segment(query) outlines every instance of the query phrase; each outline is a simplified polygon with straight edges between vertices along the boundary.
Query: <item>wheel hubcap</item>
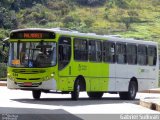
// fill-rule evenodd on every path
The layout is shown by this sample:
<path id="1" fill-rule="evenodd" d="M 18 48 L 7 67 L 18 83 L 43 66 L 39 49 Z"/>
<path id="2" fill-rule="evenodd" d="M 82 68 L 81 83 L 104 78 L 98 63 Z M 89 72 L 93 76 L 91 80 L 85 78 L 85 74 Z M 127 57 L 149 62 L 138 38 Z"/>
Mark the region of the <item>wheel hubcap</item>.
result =
<path id="1" fill-rule="evenodd" d="M 80 90 L 80 85 L 77 85 L 77 92 L 81 91 Z"/>
<path id="2" fill-rule="evenodd" d="M 130 89 L 130 93 L 133 98 L 135 94 L 135 88 L 133 84 Z"/>

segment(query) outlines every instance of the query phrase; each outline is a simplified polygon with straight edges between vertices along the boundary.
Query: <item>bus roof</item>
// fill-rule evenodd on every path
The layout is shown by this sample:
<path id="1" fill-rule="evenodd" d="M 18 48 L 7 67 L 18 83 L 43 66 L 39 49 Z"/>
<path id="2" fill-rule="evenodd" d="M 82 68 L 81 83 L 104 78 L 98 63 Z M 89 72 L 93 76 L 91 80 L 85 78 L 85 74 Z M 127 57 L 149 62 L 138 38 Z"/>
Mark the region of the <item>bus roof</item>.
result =
<path id="1" fill-rule="evenodd" d="M 72 36 L 77 37 L 81 37 L 91 39 L 98 39 L 105 40 L 105 39 L 117 42 L 125 42 L 129 43 L 142 44 L 157 45 L 159 44 L 156 42 L 151 41 L 137 40 L 133 38 L 123 38 L 119 35 L 98 35 L 94 33 L 83 33 L 76 31 L 65 28 L 54 28 L 50 29 L 42 28 L 24 28 L 26 29 L 22 29 L 12 30 L 11 33 L 23 31 L 47 31 L 57 33 L 61 35 Z"/>

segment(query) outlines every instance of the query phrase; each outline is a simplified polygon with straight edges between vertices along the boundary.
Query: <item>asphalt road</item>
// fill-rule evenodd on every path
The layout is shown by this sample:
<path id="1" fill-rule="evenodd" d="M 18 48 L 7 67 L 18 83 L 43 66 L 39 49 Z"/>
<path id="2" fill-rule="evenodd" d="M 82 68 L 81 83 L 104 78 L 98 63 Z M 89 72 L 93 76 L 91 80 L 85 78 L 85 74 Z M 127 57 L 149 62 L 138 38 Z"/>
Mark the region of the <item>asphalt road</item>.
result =
<path id="1" fill-rule="evenodd" d="M 0 87 L 0 120 L 6 120 L 6 118 L 11 118 L 15 120 L 46 120 L 67 119 L 72 120 L 79 119 L 77 120 L 86 119 L 96 119 L 106 114 L 159 114 L 159 112 L 151 110 L 150 110 L 139 105 L 139 99 L 142 98 L 152 97 L 154 98 L 159 97 L 160 99 L 160 94 L 156 94 L 138 93 L 135 101 L 120 100 L 118 95 L 111 94 L 105 93 L 102 99 L 98 100 L 93 100 L 89 99 L 86 93 L 84 92 L 80 94 L 80 99 L 77 101 L 73 101 L 70 99 L 70 95 L 54 94 L 48 94 L 42 93 L 41 98 L 40 100 L 34 100 L 30 91 L 12 90 L 10 90 L 5 87 Z"/>

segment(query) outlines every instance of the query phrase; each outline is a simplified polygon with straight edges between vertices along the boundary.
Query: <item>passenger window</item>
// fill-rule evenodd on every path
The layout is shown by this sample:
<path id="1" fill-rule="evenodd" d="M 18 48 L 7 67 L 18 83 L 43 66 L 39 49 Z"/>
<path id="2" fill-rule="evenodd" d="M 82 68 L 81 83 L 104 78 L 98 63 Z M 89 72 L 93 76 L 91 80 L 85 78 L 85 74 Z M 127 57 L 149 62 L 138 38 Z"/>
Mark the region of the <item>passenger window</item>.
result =
<path id="1" fill-rule="evenodd" d="M 88 51 L 87 44 L 87 40 L 78 38 L 75 38 L 74 41 L 74 59 L 77 60 L 84 61 L 88 61 Z"/>
<path id="2" fill-rule="evenodd" d="M 90 40 L 89 43 L 89 61 L 96 61 L 96 44 L 94 40 Z"/>
<path id="3" fill-rule="evenodd" d="M 59 56 L 58 55 L 59 66 L 59 70 L 60 70 L 67 66 L 68 65 L 71 58 L 71 38 L 69 37 L 61 37 L 59 40 L 58 54 Z"/>
<path id="4" fill-rule="evenodd" d="M 128 44 L 127 47 L 127 60 L 128 64 L 137 64 L 137 46 L 132 44 Z"/>
<path id="5" fill-rule="evenodd" d="M 101 62 L 102 60 L 102 46 L 101 41 L 96 41 L 96 60 L 97 62 Z"/>
<path id="6" fill-rule="evenodd" d="M 151 66 L 156 65 L 157 56 L 156 47 L 152 46 L 149 46 L 148 49 L 148 64 Z"/>
<path id="7" fill-rule="evenodd" d="M 89 42 L 89 60 L 92 61 L 101 62 L 102 60 L 102 46 L 101 41 L 91 40 Z"/>
<path id="8" fill-rule="evenodd" d="M 103 61 L 105 62 L 114 63 L 115 61 L 115 43 L 111 42 L 105 42 L 107 41 L 103 42 Z"/>
<path id="9" fill-rule="evenodd" d="M 116 55 L 117 63 L 122 64 L 126 63 L 126 44 L 122 43 L 117 43 L 116 46 Z"/>
<path id="10" fill-rule="evenodd" d="M 138 64 L 141 65 L 147 65 L 147 47 L 144 45 L 138 45 Z"/>

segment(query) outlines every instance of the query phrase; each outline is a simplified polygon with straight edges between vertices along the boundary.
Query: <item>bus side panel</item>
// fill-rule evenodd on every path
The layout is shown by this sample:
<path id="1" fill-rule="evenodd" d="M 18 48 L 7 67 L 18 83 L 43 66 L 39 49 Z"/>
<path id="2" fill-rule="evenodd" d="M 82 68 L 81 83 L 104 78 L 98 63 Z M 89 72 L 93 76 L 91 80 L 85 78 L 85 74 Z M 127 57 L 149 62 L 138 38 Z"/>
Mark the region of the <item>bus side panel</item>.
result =
<path id="1" fill-rule="evenodd" d="M 76 61 L 72 61 L 72 76 L 76 77 L 75 78 L 79 76 L 83 76 L 85 80 L 86 86 L 86 91 L 108 91 L 108 87 L 109 71 L 109 64 L 100 63 L 90 62 L 84 62 Z"/>
<path id="2" fill-rule="evenodd" d="M 152 66 L 149 67 L 145 66 L 147 67 L 142 67 L 138 68 L 139 73 L 138 71 L 138 77 L 139 91 L 147 90 L 152 88 L 156 88 L 157 86 L 157 81 L 158 81 L 156 76 L 157 72 L 156 67 L 150 67 Z"/>
<path id="3" fill-rule="evenodd" d="M 115 72 L 116 76 L 116 91 L 127 91 L 128 89 L 128 83 L 129 79 L 127 78 L 128 72 L 128 65 L 124 64 L 116 64 L 116 74 Z"/>
<path id="4" fill-rule="evenodd" d="M 72 91 L 73 89 L 73 82 L 75 78 L 73 77 L 71 77 L 67 76 L 69 77 L 62 76 L 60 77 L 59 78 L 59 83 L 60 85 L 58 90 L 63 91 Z"/>
<path id="5" fill-rule="evenodd" d="M 116 74 L 115 69 L 115 64 L 110 64 L 108 70 L 109 68 L 109 76 L 108 80 L 109 78 L 108 83 L 108 91 L 112 92 L 115 91 L 116 91 L 116 76 L 115 72 Z"/>
<path id="6" fill-rule="evenodd" d="M 157 88 L 158 86 L 158 77 L 159 71 L 157 66 L 150 66 L 141 68 L 140 67 L 139 76 L 140 77 L 143 79 L 139 79 L 139 91 L 146 90 L 154 88 Z"/>
<path id="7" fill-rule="evenodd" d="M 58 90 L 63 91 L 73 91 L 74 82 L 76 78 L 75 74 L 74 76 L 73 73 L 74 68 L 72 64 L 74 63 L 70 62 L 66 67 L 59 71 L 58 85 L 58 87 L 59 85 Z"/>
<path id="8" fill-rule="evenodd" d="M 74 78 L 73 82 L 73 86 L 76 79 L 77 78 L 80 76 L 83 76 L 86 84 L 86 90 L 90 90 L 90 78 L 88 72 L 89 74 L 89 63 L 87 62 L 77 61 L 73 60 L 71 63 L 71 76 L 75 77 Z"/>
<path id="9" fill-rule="evenodd" d="M 109 64 L 101 63 L 91 63 L 93 62 L 89 63 L 89 72 L 90 86 L 91 86 L 90 91 L 108 91 L 108 88 L 109 84 L 108 86 L 109 78 Z"/>

